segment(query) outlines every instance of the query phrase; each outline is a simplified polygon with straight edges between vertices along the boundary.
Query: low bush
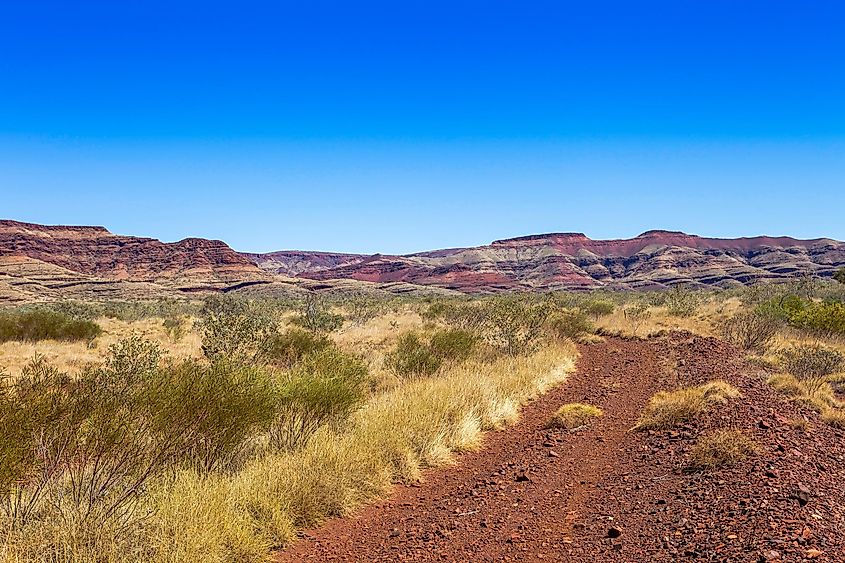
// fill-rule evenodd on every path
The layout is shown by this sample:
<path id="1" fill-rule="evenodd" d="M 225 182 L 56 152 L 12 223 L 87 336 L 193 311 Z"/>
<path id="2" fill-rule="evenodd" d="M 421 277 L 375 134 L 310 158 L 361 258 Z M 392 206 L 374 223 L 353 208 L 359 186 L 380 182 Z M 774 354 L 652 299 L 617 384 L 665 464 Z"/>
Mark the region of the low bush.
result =
<path id="1" fill-rule="evenodd" d="M 615 309 L 615 306 L 612 302 L 604 300 L 596 300 L 592 301 L 589 301 L 579 308 L 584 312 L 584 313 L 593 317 L 597 320 L 601 317 L 609 315 L 613 313 Z"/>
<path id="2" fill-rule="evenodd" d="M 221 360 L 246 364 L 254 363 L 263 351 L 263 347 L 271 335 L 276 333 L 278 323 L 274 314 L 253 301 L 227 295 L 210 297 L 206 300 L 200 313 L 201 317 L 200 326 L 202 330 L 202 350 L 206 357 L 213 361 Z"/>
<path id="3" fill-rule="evenodd" d="M 162 324 L 171 341 L 176 342 L 180 341 L 186 334 L 188 322 L 184 317 L 168 317 L 164 319 Z"/>
<path id="4" fill-rule="evenodd" d="M 478 343 L 479 338 L 471 332 L 460 329 L 446 329 L 435 332 L 428 341 L 416 332 L 409 332 L 402 335 L 394 348 L 385 358 L 385 366 L 400 377 L 420 377 L 433 375 L 440 370 L 444 363 L 463 361 L 470 357 Z"/>
<path id="5" fill-rule="evenodd" d="M 568 338 L 573 340 L 577 340 L 595 332 L 596 328 L 584 312 L 573 310 L 565 310 L 553 313 L 549 317 L 547 323 L 548 328 L 552 335 L 557 338 Z"/>
<path id="6" fill-rule="evenodd" d="M 590 404 L 578 403 L 570 403 L 562 406 L 553 416 L 546 426 L 549 428 L 562 428 L 572 430 L 586 425 L 593 419 L 603 415 L 603 411 L 599 408 Z"/>
<path id="7" fill-rule="evenodd" d="M 834 275 L 834 279 L 840 283 L 845 284 L 845 267 L 841 267 L 843 268 L 838 269 Z"/>
<path id="8" fill-rule="evenodd" d="M 478 342 L 478 337 L 474 334 L 466 330 L 456 329 L 446 329 L 434 333 L 431 337 L 429 346 L 433 355 L 443 361 L 461 361 L 470 357 Z"/>
<path id="9" fill-rule="evenodd" d="M 276 448 L 287 450 L 302 447 L 322 425 L 338 425 L 348 418 L 351 413 L 361 405 L 366 397 L 367 369 L 362 361 L 329 347 L 308 355 L 289 373 L 280 381 L 280 395 L 276 418 L 270 430 L 271 441 Z"/>
<path id="10" fill-rule="evenodd" d="M 735 430 L 716 430 L 704 434 L 698 438 L 690 453 L 690 466 L 695 469 L 713 469 L 738 463 L 756 452 L 757 448 L 756 444 L 743 433 Z"/>
<path id="11" fill-rule="evenodd" d="M 740 393 L 736 388 L 723 381 L 715 381 L 696 387 L 683 388 L 673 391 L 660 391 L 650 399 L 635 428 L 636 430 L 659 429 L 665 429 L 681 425 L 704 411 L 712 404 L 724 403 L 729 399 L 739 397 Z"/>
<path id="12" fill-rule="evenodd" d="M 516 296 L 508 296 L 494 299 L 488 306 L 487 319 L 484 329 L 484 333 L 489 343 L 507 355 L 514 356 L 531 353 L 537 348 L 543 335 L 545 325 L 550 309 L 547 304 Z"/>
<path id="13" fill-rule="evenodd" d="M 313 332 L 322 333 L 328 333 L 338 329 L 343 325 L 343 316 L 338 314 L 332 313 L 327 303 L 316 296 L 310 295 L 303 303 L 298 314 L 291 321 L 294 325 L 299 326 Z"/>
<path id="14" fill-rule="evenodd" d="M 637 303 L 632 305 L 626 306 L 623 310 L 623 316 L 631 325 L 633 334 L 636 336 L 640 329 L 651 316 L 652 312 L 647 303 Z"/>
<path id="15" fill-rule="evenodd" d="M 431 347 L 416 332 L 410 332 L 401 336 L 394 349 L 385 357 L 385 366 L 400 377 L 421 377 L 433 375 L 439 370 L 443 362 L 442 358 L 435 354 Z"/>
<path id="16" fill-rule="evenodd" d="M 791 317 L 790 322 L 795 326 L 813 334 L 825 336 L 828 335 L 845 335 L 845 304 L 838 302 L 829 302 L 825 303 L 814 303 L 805 308 Z"/>
<path id="17" fill-rule="evenodd" d="M 62 312 L 39 308 L 30 310 L 10 311 L 0 313 L 0 342 L 15 341 L 24 341 L 33 342 L 45 340 L 74 341 L 84 340 L 91 341 L 100 335 L 102 331 L 99 325 L 90 320 L 75 318 Z"/>
<path id="18" fill-rule="evenodd" d="M 841 409 L 843 405 L 838 399 L 832 386 L 841 384 L 843 376 L 840 372 L 845 368 L 845 355 L 833 348 L 819 344 L 799 344 L 781 351 L 779 358 L 779 365 L 786 373 L 776 374 L 769 378 L 768 383 L 777 390 L 796 401 L 809 407 L 822 415 L 822 421 L 839 428 L 845 420 L 845 415 Z"/>
<path id="19" fill-rule="evenodd" d="M 275 412 L 275 394 L 269 378 L 260 371 L 219 362 L 211 366 L 192 361 L 173 364 L 162 362 L 159 347 L 136 337 L 111 346 L 108 359 L 102 366 L 90 366 L 73 378 L 57 370 L 40 357 L 30 362 L 15 381 L 4 380 L 1 394 L 0 414 L 13 430 L 14 444 L 8 443 L 10 434 L 4 430 L 0 445 L 0 475 L 6 496 L 0 506 L 9 520 L 19 529 L 34 520 L 60 515 L 80 530 L 127 526 L 147 516 L 138 506 L 139 494 L 150 480 L 181 463 L 195 463 L 207 471 L 232 460 L 252 436 L 268 426 Z"/>
<path id="20" fill-rule="evenodd" d="M 799 344 L 782 350 L 779 355 L 779 364 L 783 370 L 794 376 L 810 389 L 817 389 L 829 384 L 828 377 L 845 369 L 845 355 L 837 349 L 820 344 Z"/>
<path id="21" fill-rule="evenodd" d="M 701 295 L 689 289 L 676 285 L 665 293 L 665 299 L 664 303 L 667 309 L 667 313 L 672 316 L 681 317 L 690 317 L 695 313 L 702 301 Z"/>
<path id="22" fill-rule="evenodd" d="M 331 340 L 326 336 L 297 328 L 291 328 L 282 333 L 271 336 L 264 346 L 262 357 L 270 363 L 283 368 L 289 368 L 300 362 L 306 356 L 323 350 L 331 346 Z"/>
<path id="23" fill-rule="evenodd" d="M 775 315 L 757 310 L 752 310 L 738 313 L 722 322 L 720 327 L 723 338 L 736 346 L 745 350 L 762 351 L 766 350 L 777 335 L 782 323 Z"/>

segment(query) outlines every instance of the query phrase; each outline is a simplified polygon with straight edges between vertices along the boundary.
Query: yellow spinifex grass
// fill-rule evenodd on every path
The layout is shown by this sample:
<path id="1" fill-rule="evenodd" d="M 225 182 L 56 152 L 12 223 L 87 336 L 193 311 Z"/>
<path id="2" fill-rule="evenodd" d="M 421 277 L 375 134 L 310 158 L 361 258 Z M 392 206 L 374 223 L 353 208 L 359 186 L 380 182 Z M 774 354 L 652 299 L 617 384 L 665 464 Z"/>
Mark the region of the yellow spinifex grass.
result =
<path id="1" fill-rule="evenodd" d="M 154 548 L 151 561 L 263 561 L 270 549 L 290 542 L 296 529 L 315 524 L 328 517 L 344 515 L 364 503 L 386 494 L 393 482 L 419 480 L 422 469 L 451 463 L 454 452 L 480 447 L 483 431 L 511 424 L 518 418 L 519 405 L 565 379 L 574 367 L 576 352 L 572 345 L 556 344 L 527 357 L 499 359 L 491 363 L 471 362 L 454 367 L 443 376 L 411 381 L 376 396 L 353 417 L 345 433 L 321 429 L 302 450 L 284 454 L 271 454 L 251 462 L 234 476 L 201 477 L 191 471 L 179 475 L 174 483 L 155 494 L 156 513 L 147 528 Z"/>
<path id="2" fill-rule="evenodd" d="M 723 403 L 730 399 L 740 397 L 740 391 L 724 381 L 713 381 L 700 386 L 683 388 L 672 391 L 660 391 L 652 397 L 643 412 L 635 428 L 636 430 L 659 429 L 665 429 L 680 425 L 706 410 L 711 404 Z"/>
<path id="3" fill-rule="evenodd" d="M 736 464 L 757 451 L 757 445 L 743 433 L 737 430 L 722 429 L 709 432 L 699 437 L 690 453 L 690 466 L 697 469 L 715 469 L 725 466 Z"/>
<path id="4" fill-rule="evenodd" d="M 584 426 L 593 419 L 603 415 L 603 410 L 591 404 L 579 403 L 571 403 L 561 406 L 546 426 L 550 428 L 563 428 L 571 430 Z"/>

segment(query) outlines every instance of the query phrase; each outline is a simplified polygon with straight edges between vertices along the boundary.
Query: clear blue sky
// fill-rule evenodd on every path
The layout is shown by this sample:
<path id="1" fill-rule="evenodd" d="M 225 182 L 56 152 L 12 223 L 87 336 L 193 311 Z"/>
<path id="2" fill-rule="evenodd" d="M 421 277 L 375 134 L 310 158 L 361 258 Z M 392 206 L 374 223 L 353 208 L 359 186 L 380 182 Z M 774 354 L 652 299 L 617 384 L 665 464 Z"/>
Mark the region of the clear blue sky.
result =
<path id="1" fill-rule="evenodd" d="M 223 239 L 239 250 L 265 251 L 291 248 L 393 253 L 485 243 L 497 238 L 552 231 L 581 231 L 594 238 L 625 237 L 662 227 L 715 236 L 774 234 L 845 239 L 845 9 L 841 2 L 714 1 L 407 1 L 185 2 L 171 1 L 49 2 L 30 0 L 0 6 L 0 217 L 44 223 L 102 224 L 114 232 L 176 240 L 190 235 Z"/>

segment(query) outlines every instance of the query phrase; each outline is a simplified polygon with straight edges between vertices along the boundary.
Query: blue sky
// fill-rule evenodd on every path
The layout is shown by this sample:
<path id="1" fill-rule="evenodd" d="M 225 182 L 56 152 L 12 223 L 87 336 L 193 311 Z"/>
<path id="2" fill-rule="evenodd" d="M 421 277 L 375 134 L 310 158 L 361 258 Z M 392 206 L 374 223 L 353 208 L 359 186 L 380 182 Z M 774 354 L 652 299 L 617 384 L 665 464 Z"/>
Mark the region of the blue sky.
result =
<path id="1" fill-rule="evenodd" d="M 653 2 L 461 2 L 134 2 L 41 2 L 34 0 L 0 6 L 0 217 L 45 223 L 102 224 L 114 232 L 177 240 L 191 235 L 223 239 L 239 250 L 264 251 L 291 248 L 393 253 L 485 243 L 497 238 L 552 231 L 581 231 L 594 238 L 633 236 L 647 229 L 664 228 L 716 236 L 771 234 L 845 239 L 845 35 L 841 31 L 845 8 L 835 2 Z"/>

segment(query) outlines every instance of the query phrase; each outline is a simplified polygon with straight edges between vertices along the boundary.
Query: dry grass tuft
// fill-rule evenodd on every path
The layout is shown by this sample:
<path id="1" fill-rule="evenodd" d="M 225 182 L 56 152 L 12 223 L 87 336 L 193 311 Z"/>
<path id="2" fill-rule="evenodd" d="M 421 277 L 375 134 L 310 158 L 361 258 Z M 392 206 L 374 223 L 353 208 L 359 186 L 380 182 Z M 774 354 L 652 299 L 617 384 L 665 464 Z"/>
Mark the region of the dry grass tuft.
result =
<path id="1" fill-rule="evenodd" d="M 578 403 L 570 403 L 562 406 L 554 415 L 547 425 L 548 428 L 562 428 L 572 430 L 587 425 L 592 419 L 603 415 L 603 410 L 590 404 Z"/>
<path id="2" fill-rule="evenodd" d="M 651 398 L 634 429 L 639 430 L 671 428 L 680 425 L 706 410 L 712 404 L 724 403 L 728 400 L 741 396 L 739 390 L 724 381 L 715 381 L 696 387 L 683 388 L 673 391 L 660 391 Z"/>
<path id="3" fill-rule="evenodd" d="M 690 467 L 697 469 L 713 469 L 738 463 L 756 452 L 757 447 L 755 443 L 741 432 L 734 430 L 716 430 L 700 436 L 690 452 Z"/>

